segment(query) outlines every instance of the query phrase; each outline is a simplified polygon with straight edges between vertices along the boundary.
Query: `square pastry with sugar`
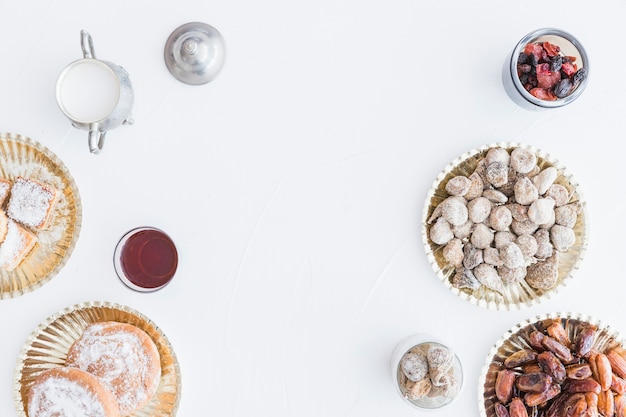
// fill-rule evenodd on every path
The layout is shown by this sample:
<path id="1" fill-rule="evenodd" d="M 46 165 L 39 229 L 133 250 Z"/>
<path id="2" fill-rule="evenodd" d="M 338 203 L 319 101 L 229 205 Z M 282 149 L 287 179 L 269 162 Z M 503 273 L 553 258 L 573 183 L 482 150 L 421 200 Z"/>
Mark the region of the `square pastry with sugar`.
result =
<path id="1" fill-rule="evenodd" d="M 10 194 L 7 209 L 7 215 L 13 220 L 33 229 L 44 229 L 49 225 L 55 207 L 59 197 L 59 191 L 53 187 L 47 185 L 33 179 L 19 176 L 15 180 L 10 190 Z"/>
<path id="2" fill-rule="evenodd" d="M 5 178 L 0 178 L 0 206 L 2 206 L 7 199 L 8 196 L 12 185 L 11 181 Z"/>
<path id="3" fill-rule="evenodd" d="M 11 219 L 8 219 L 7 232 L 3 242 L 0 245 L 0 265 L 7 270 L 11 271 L 18 267 L 35 246 L 38 240 L 34 234 Z"/>

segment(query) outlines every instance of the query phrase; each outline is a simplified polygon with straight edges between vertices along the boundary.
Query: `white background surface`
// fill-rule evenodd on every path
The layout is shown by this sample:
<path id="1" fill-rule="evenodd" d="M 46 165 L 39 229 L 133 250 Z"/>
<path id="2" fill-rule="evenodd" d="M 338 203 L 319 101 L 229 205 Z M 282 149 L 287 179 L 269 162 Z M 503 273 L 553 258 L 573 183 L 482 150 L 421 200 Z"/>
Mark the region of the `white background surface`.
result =
<path id="1" fill-rule="evenodd" d="M 31 331 L 50 315 L 76 303 L 99 300 L 125 304 L 149 316 L 169 337 L 181 366 L 183 388 L 178 416 L 416 416 L 396 393 L 389 371 L 389 355 L 397 342 L 410 334 L 426 331 L 447 342 L 457 351 L 465 369 L 465 384 L 457 401 L 434 415 L 478 416 L 477 387 L 480 370 L 493 343 L 515 323 L 548 311 L 573 311 L 594 315 L 625 332 L 623 254 L 625 202 L 624 180 L 624 73 L 626 57 L 622 50 L 624 1 L 581 2 L 423 1 L 285 0 L 249 1 L 16 1 L 0 0 L 0 130 L 29 136 L 45 145 L 64 161 L 79 187 L 84 212 L 78 244 L 65 268 L 43 287 L 19 297 L 0 301 L 0 416 L 14 416 L 13 373 L 19 351 Z M 518 311 L 489 311 L 457 298 L 438 280 L 427 261 L 420 236 L 421 215 L 427 192 L 441 168 L 469 149 L 500 141 L 524 142 L 552 154 L 571 170 L 587 201 L 590 229 L 589 248 L 574 281 L 545 303 Z M 542 112 L 521 110 L 505 95 L 499 75 L 504 61 L 519 39 L 532 30 L 548 25 L 572 32 L 586 48 L 591 61 L 590 82 L 582 97 L 566 108 Z M 57 108 L 54 97 L 55 78 L 66 64 L 81 57 L 79 30 L 91 32 L 98 57 L 118 63 L 128 71 L 135 87 L 134 125 L 112 130 L 101 155 L 88 154 L 85 131 L 74 130 Z M 130 228 L 149 224 L 166 230 L 177 243 L 181 261 L 174 282 L 156 294 L 137 294 L 123 287 L 113 271 L 112 254 L 118 238 Z M 222 73 L 210 84 L 189 87 L 173 78 L 166 69 L 162 53 L 167 37 L 179 25 L 193 21 L 209 23 L 225 36 L 228 56 Z"/>

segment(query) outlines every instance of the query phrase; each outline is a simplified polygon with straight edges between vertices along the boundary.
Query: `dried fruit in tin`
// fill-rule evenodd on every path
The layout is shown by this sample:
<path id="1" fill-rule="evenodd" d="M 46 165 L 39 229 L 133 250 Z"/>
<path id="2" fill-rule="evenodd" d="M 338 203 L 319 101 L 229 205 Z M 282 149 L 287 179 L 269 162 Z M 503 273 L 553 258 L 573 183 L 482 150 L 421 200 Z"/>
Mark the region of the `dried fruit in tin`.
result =
<path id="1" fill-rule="evenodd" d="M 541 100 L 552 101 L 564 98 L 572 94 L 580 84 L 587 76 L 586 68 L 578 68 L 575 57 L 562 55 L 560 46 L 549 42 L 535 42 L 527 44 L 518 57 L 517 71 L 520 82 L 529 93 Z"/>

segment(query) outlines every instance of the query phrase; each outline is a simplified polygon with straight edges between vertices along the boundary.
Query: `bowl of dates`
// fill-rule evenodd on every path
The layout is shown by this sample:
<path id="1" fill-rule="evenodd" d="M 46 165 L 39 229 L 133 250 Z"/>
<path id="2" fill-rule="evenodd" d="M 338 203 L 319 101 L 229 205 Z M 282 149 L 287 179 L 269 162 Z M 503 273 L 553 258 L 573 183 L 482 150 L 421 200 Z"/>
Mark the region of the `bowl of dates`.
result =
<path id="1" fill-rule="evenodd" d="M 550 155 L 534 147 L 518 143 L 502 142 L 476 148 L 460 156 L 445 167 L 437 177 L 428 193 L 422 217 L 422 237 L 427 257 L 437 276 L 454 293 L 462 298 L 482 307 L 498 310 L 512 310 L 533 305 L 548 298 L 566 285 L 580 266 L 587 244 L 587 226 L 586 205 L 576 182 L 566 168 Z"/>
<path id="2" fill-rule="evenodd" d="M 529 33 L 520 40 L 505 63 L 503 74 L 503 79 L 506 91 L 516 103 L 523 107 L 537 110 L 561 107 L 570 103 L 581 95 L 587 84 L 589 76 L 589 61 L 585 49 L 575 37 L 565 31 L 558 29 L 544 28 Z"/>
<path id="3" fill-rule="evenodd" d="M 623 416 L 626 411 L 626 350 L 618 333 L 606 324 L 594 318 L 576 313 L 553 313 L 538 316 L 520 323 L 504 334 L 495 344 L 488 355 L 479 380 L 479 408 L 481 417 L 570 416 Z"/>

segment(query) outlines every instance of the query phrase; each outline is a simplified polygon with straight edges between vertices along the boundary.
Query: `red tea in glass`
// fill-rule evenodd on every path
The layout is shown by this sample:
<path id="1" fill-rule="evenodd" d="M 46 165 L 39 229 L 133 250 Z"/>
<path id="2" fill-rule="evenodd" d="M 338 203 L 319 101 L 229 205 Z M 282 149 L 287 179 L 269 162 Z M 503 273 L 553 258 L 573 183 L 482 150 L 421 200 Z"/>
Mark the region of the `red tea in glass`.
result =
<path id="1" fill-rule="evenodd" d="M 176 246 L 170 237 L 159 229 L 151 227 L 142 227 L 131 230 L 122 237 L 116 247 L 114 255 L 114 264 L 117 275 L 129 288 L 142 292 L 148 292 L 158 290 L 170 282 L 176 272 L 178 261 Z"/>

